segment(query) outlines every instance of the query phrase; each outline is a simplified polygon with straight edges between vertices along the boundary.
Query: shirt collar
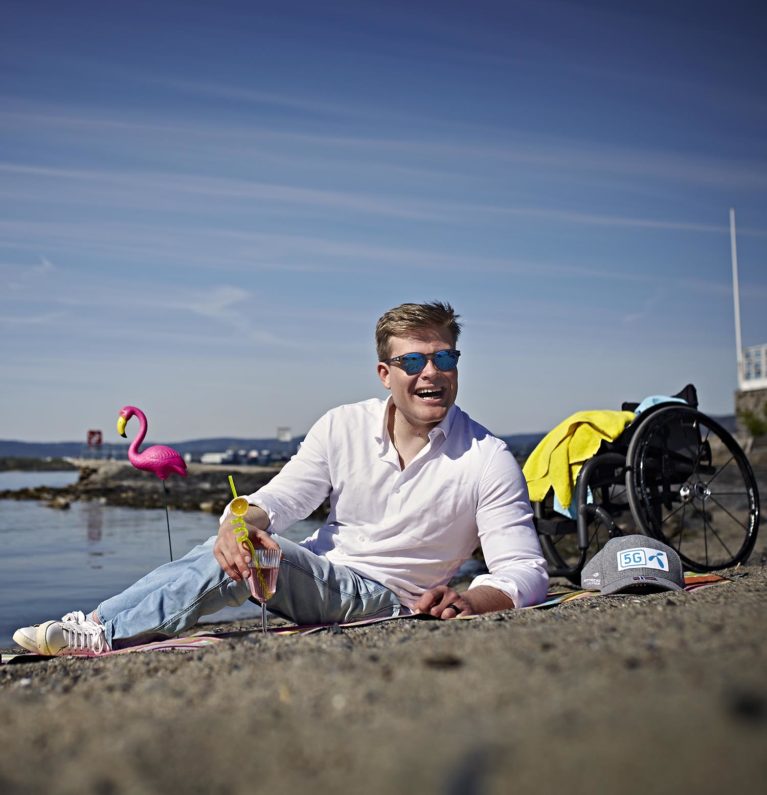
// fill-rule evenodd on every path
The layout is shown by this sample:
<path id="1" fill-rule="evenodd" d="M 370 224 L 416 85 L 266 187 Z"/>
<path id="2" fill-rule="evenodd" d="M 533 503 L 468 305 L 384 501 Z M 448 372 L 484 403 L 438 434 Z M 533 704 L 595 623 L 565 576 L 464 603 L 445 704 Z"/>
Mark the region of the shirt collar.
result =
<path id="1" fill-rule="evenodd" d="M 389 438 L 387 426 L 387 420 L 389 408 L 391 404 L 391 395 L 384 401 L 382 401 L 382 407 L 379 425 L 379 433 L 377 433 L 375 437 L 377 442 L 381 445 L 381 453 L 384 454 L 388 448 Z"/>
<path id="2" fill-rule="evenodd" d="M 453 404 L 448 411 L 444 419 L 440 423 L 430 430 L 429 437 L 432 441 L 439 433 L 445 438 L 448 437 L 455 419 L 456 413 L 458 410 L 455 404 Z"/>
<path id="3" fill-rule="evenodd" d="M 387 400 L 383 402 L 382 412 L 379 425 L 380 432 L 376 435 L 376 439 L 382 447 L 382 452 L 385 452 L 390 442 L 388 431 L 388 414 L 391 404 L 392 399 L 390 395 Z M 429 431 L 428 437 L 432 442 L 437 435 L 441 435 L 445 438 L 447 438 L 454 422 L 458 408 L 454 403 L 442 421 Z"/>

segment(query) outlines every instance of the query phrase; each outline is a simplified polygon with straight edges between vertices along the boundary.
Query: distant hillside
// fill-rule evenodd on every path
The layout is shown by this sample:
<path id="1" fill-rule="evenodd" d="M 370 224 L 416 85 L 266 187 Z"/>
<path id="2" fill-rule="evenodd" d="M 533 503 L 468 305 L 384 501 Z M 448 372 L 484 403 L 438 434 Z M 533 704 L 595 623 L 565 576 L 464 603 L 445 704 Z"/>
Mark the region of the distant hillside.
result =
<path id="1" fill-rule="evenodd" d="M 230 449 L 237 450 L 256 450 L 269 449 L 274 453 L 291 452 L 295 450 L 302 438 L 296 438 L 289 442 L 284 442 L 274 438 L 247 439 L 230 437 L 206 438 L 173 443 L 170 445 L 181 453 L 200 454 L 204 452 L 222 452 Z M 89 452 L 88 446 L 80 442 L 27 442 L 15 440 L 0 440 L 0 457 L 25 457 L 36 458 L 59 457 L 80 457 Z M 102 445 L 101 454 L 105 456 L 127 457 L 128 442 Z M 158 443 L 156 440 L 148 440 L 143 447 Z"/>
<path id="2" fill-rule="evenodd" d="M 737 419 L 735 415 L 730 415 L 718 416 L 710 415 L 712 420 L 714 420 L 730 433 L 734 434 L 736 430 Z"/>
<path id="3" fill-rule="evenodd" d="M 170 445 L 183 454 L 188 453 L 198 456 L 204 452 L 222 452 L 228 450 L 269 450 L 275 455 L 291 454 L 295 451 L 303 437 L 297 437 L 288 443 L 274 438 L 262 438 L 250 439 L 231 437 L 216 437 L 205 439 L 197 439 L 174 443 Z M 79 442 L 28 442 L 12 440 L 0 440 L 0 457 L 25 457 L 36 458 L 59 457 L 79 457 L 88 453 L 87 445 Z M 516 457 L 526 458 L 546 433 L 538 433 L 516 434 L 500 436 L 508 445 Z M 105 444 L 101 451 L 102 456 L 127 457 L 128 442 L 117 444 Z M 711 417 L 731 433 L 735 432 L 736 420 L 734 415 Z M 159 443 L 151 440 L 145 444 Z"/>
<path id="4" fill-rule="evenodd" d="M 72 457 L 80 455 L 85 445 L 77 442 L 27 442 L 12 440 L 0 440 L 0 457 L 26 457 L 35 458 L 58 457 Z"/>
<path id="5" fill-rule="evenodd" d="M 232 437 L 205 438 L 172 443 L 171 446 L 179 451 L 182 455 L 188 453 L 197 456 L 205 452 L 222 452 L 228 450 L 270 450 L 273 454 L 294 453 L 303 437 L 298 437 L 289 442 L 285 442 L 272 438 L 249 439 Z M 58 458 L 87 456 L 91 452 L 83 442 L 27 442 L 15 440 L 0 440 L 0 457 L 9 458 Z M 526 457 L 542 437 L 543 433 L 534 434 L 517 434 L 499 437 L 506 442 L 515 455 Z M 99 454 L 104 457 L 127 458 L 128 443 L 103 444 Z M 159 443 L 154 440 L 149 440 L 144 446 Z"/>
<path id="6" fill-rule="evenodd" d="M 498 437 L 505 442 L 514 456 L 519 459 L 526 459 L 545 434 L 542 432 L 534 434 L 519 434 L 503 436 Z"/>

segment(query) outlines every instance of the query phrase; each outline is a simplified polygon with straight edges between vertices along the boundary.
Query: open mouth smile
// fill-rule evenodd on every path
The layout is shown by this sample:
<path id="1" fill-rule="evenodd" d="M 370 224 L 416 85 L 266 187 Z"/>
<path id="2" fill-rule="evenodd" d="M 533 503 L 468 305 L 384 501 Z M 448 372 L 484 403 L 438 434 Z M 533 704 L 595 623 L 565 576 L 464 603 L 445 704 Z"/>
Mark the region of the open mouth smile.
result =
<path id="1" fill-rule="evenodd" d="M 415 390 L 415 395 L 420 399 L 429 402 L 434 402 L 441 401 L 445 394 L 445 388 L 435 388 L 423 388 Z"/>

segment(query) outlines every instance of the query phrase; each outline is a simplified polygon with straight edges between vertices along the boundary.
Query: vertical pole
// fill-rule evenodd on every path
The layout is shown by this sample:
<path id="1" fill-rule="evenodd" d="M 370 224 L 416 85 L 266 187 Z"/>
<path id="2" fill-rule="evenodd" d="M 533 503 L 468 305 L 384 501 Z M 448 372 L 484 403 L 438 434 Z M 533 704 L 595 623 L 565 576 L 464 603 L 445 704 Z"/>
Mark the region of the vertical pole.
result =
<path id="1" fill-rule="evenodd" d="M 168 538 L 170 561 L 173 562 L 173 558 L 169 520 L 169 509 L 168 505 L 169 499 L 169 494 L 165 480 L 163 480 L 164 498 L 165 503 L 166 523 Z"/>
<path id="2" fill-rule="evenodd" d="M 729 210 L 730 226 L 731 250 L 734 308 L 736 346 L 736 358 L 737 366 L 738 388 L 741 389 L 743 385 L 743 369 L 741 336 L 739 286 L 737 256 L 736 241 L 735 212 L 734 207 Z"/>

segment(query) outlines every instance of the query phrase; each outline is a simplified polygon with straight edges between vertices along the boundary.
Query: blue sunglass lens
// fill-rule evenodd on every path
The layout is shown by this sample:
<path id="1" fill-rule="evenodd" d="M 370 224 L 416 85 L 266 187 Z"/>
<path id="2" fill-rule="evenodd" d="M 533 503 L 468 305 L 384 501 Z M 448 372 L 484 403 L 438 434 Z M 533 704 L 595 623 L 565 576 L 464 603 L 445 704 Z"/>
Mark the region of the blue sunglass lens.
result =
<path id="1" fill-rule="evenodd" d="M 409 375 L 420 373 L 425 368 L 427 360 L 423 354 L 408 354 L 401 357 L 401 362 L 403 370 Z"/>
<path id="2" fill-rule="evenodd" d="M 456 368 L 459 354 L 455 351 L 439 351 L 433 358 L 434 363 L 437 368 L 442 371 L 449 371 Z"/>
<path id="3" fill-rule="evenodd" d="M 426 366 L 428 359 L 427 355 L 416 353 L 403 355 L 400 359 L 402 368 L 409 375 L 419 374 Z M 433 355 L 432 359 L 436 368 L 441 371 L 450 371 L 456 368 L 459 355 L 458 351 L 440 351 Z"/>

